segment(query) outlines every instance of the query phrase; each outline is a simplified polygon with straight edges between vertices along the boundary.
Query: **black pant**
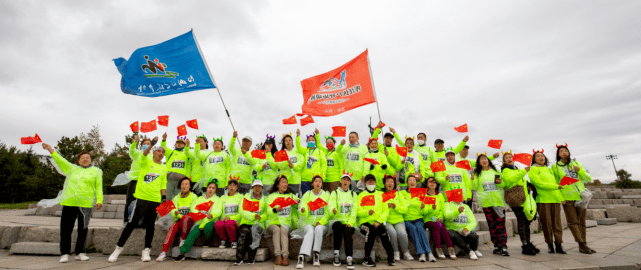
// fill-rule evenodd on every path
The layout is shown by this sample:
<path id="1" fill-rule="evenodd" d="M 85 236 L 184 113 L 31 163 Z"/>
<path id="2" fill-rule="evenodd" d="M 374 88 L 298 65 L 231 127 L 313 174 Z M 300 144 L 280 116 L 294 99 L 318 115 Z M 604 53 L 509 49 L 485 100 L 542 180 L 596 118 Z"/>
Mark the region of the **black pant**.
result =
<path id="1" fill-rule="evenodd" d="M 71 247 L 72 235 L 76 218 L 78 222 L 77 236 L 75 250 L 75 254 L 85 253 L 85 247 L 88 230 L 88 224 L 85 224 L 85 220 L 88 222 L 91 215 L 91 210 L 86 211 L 89 217 L 85 219 L 85 215 L 81 211 L 79 207 L 63 206 L 60 222 L 60 251 L 61 255 L 69 255 Z"/>
<path id="2" fill-rule="evenodd" d="M 238 244 L 236 258 L 238 260 L 243 260 L 245 256 L 245 253 L 247 253 L 248 261 L 253 261 L 257 252 L 257 249 L 251 250 L 250 246 L 252 242 L 252 235 L 251 231 L 252 225 L 244 224 L 239 227 L 238 240 Z"/>
<path id="3" fill-rule="evenodd" d="M 161 204 L 159 203 L 140 199 L 136 199 L 135 206 L 132 212 L 133 216 L 132 216 L 131 220 L 123 230 L 117 245 L 123 248 L 127 240 L 140 221 L 140 220 L 144 218 L 144 223 L 143 225 L 146 230 L 145 239 L 145 248 L 151 248 L 151 246 L 154 234 L 156 217 L 157 217 L 156 208 Z"/>
<path id="4" fill-rule="evenodd" d="M 530 225 L 531 221 L 528 220 L 524 212 L 523 211 L 523 207 L 512 207 L 512 209 L 517 219 L 519 236 L 522 243 L 525 244 L 530 242 Z"/>
<path id="5" fill-rule="evenodd" d="M 334 250 L 340 250 L 342 241 L 344 238 L 345 246 L 345 253 L 347 257 L 353 256 L 353 239 L 352 237 L 355 231 L 354 227 L 349 227 L 337 220 L 332 226 L 334 242 L 333 247 L 334 245 Z"/>
<path id="6" fill-rule="evenodd" d="M 468 205 L 469 208 L 472 209 L 473 200 L 468 200 L 470 201 L 465 201 L 465 204 Z"/>
<path id="7" fill-rule="evenodd" d="M 133 195 L 135 193 L 137 182 L 136 180 L 133 180 L 129 182 L 126 197 L 126 201 L 124 215 L 124 221 L 126 224 L 129 220 L 129 209 L 131 202 L 135 199 Z"/>
<path id="8" fill-rule="evenodd" d="M 452 243 L 457 246 L 468 255 L 470 252 L 478 249 L 478 236 L 473 230 L 466 236 L 464 236 L 460 233 L 454 230 L 448 230 Z"/>
<path id="9" fill-rule="evenodd" d="M 370 256 L 372 250 L 375 242 L 377 235 L 381 241 L 383 246 L 386 251 L 388 257 L 388 261 L 392 261 L 394 258 L 393 249 L 392 245 L 390 241 L 389 235 L 384 225 L 380 223 L 378 227 L 376 227 L 369 223 L 363 223 L 360 227 L 361 233 L 365 235 L 366 240 L 365 247 L 365 254 L 366 258 Z"/>

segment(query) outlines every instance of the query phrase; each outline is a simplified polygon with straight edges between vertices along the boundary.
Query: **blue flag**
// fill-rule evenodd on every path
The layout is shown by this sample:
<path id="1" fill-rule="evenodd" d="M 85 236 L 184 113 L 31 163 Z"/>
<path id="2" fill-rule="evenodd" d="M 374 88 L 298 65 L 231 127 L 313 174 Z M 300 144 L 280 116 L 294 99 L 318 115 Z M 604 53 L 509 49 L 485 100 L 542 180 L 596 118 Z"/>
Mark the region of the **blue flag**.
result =
<path id="1" fill-rule="evenodd" d="M 122 93 L 150 97 L 164 96 L 216 87 L 210 76 L 192 32 L 192 31 L 157 45 L 136 49 L 128 60 L 121 58 L 114 59 L 115 64 L 122 75 L 121 86 Z"/>

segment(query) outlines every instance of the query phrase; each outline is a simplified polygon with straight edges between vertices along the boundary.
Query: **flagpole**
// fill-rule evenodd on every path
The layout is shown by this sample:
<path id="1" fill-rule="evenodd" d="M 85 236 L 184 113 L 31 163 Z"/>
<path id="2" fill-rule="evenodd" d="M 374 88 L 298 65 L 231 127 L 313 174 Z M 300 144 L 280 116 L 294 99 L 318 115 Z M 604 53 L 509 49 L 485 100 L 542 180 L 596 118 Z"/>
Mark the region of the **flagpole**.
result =
<path id="1" fill-rule="evenodd" d="M 191 28 L 192 34 L 202 59 L 203 59 L 205 65 L 211 80 L 215 87 L 218 93 L 227 115 L 233 130 L 236 131 L 230 116 L 223 99 L 218 86 L 215 82 L 215 81 L 209 67 L 207 62 L 202 52 L 201 48 L 193 31 L 193 28 Z M 237 137 L 237 142 L 242 149 L 242 145 L 240 141 Z"/>
<path id="2" fill-rule="evenodd" d="M 367 56 L 368 70 L 369 68 L 370 77 L 372 84 L 372 86 L 375 97 L 377 108 L 378 113 L 379 117 L 379 122 L 383 121 L 381 119 L 381 118 L 379 105 L 378 100 L 376 93 L 374 81 L 369 58 L 369 52 L 368 52 Z M 368 50 L 367 47 L 366 50 Z M 378 127 L 378 122 L 377 125 Z"/>

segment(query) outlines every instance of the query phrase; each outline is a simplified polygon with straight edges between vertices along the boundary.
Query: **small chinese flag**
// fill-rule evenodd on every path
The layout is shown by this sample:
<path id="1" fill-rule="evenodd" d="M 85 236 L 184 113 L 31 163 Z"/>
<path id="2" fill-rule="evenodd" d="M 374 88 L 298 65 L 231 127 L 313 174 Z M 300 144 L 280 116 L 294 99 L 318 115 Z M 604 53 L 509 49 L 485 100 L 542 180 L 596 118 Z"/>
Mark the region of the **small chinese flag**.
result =
<path id="1" fill-rule="evenodd" d="M 383 202 L 384 203 L 391 199 L 394 199 L 396 196 L 396 190 L 393 190 L 382 194 Z"/>
<path id="2" fill-rule="evenodd" d="M 308 117 L 302 118 L 301 117 L 300 122 L 301 126 L 304 126 L 310 123 L 314 123 L 314 121 L 311 115 L 306 116 Z"/>
<path id="3" fill-rule="evenodd" d="M 38 143 L 42 142 L 42 141 L 38 134 L 36 133 L 34 137 L 35 142 Z"/>
<path id="4" fill-rule="evenodd" d="M 513 156 L 513 160 L 516 162 L 522 163 L 523 164 L 530 167 L 532 159 L 532 155 L 531 155 L 527 153 L 520 153 L 518 154 L 514 154 Z"/>
<path id="5" fill-rule="evenodd" d="M 244 198 L 243 204 L 242 206 L 244 211 L 257 212 L 259 209 L 259 205 L 260 201 L 251 201 Z"/>
<path id="6" fill-rule="evenodd" d="M 397 145 L 396 144 L 396 149 L 398 154 L 403 157 L 407 157 L 407 148 L 405 147 L 400 147 Z"/>
<path id="7" fill-rule="evenodd" d="M 455 190 L 450 190 L 445 192 L 446 195 L 448 199 L 448 201 L 452 202 L 462 202 L 463 200 L 463 198 L 462 189 L 453 189 Z"/>
<path id="8" fill-rule="evenodd" d="M 575 183 L 579 181 L 578 179 L 572 178 L 565 176 L 561 179 L 561 180 L 559 185 L 564 186 L 570 185 Z"/>
<path id="9" fill-rule="evenodd" d="M 297 124 L 297 121 L 295 116 L 292 116 L 292 117 L 285 119 L 282 120 L 284 125 Z"/>
<path id="10" fill-rule="evenodd" d="M 199 211 L 206 211 L 208 212 L 211 208 L 214 203 L 215 202 L 209 201 L 207 201 L 207 202 L 196 205 L 195 209 Z"/>
<path id="11" fill-rule="evenodd" d="M 310 211 L 314 211 L 328 205 L 323 199 L 319 197 L 314 201 L 312 201 L 308 202 L 308 206 L 310 210 Z"/>
<path id="12" fill-rule="evenodd" d="M 289 197 L 285 200 L 285 204 L 283 204 L 283 207 L 286 207 L 291 205 L 298 204 L 297 202 L 290 197 Z"/>
<path id="13" fill-rule="evenodd" d="M 306 114 L 300 113 L 296 113 L 295 116 L 301 117 L 305 115 Z"/>
<path id="14" fill-rule="evenodd" d="M 272 208 L 276 208 L 274 207 L 279 206 L 284 207 L 282 206 L 285 202 L 287 200 L 283 197 L 277 197 L 269 206 Z"/>
<path id="15" fill-rule="evenodd" d="M 194 213 L 193 212 L 186 215 L 193 219 L 194 222 L 196 222 L 203 219 L 207 216 L 206 214 L 198 212 L 196 213 Z"/>
<path id="16" fill-rule="evenodd" d="M 139 132 L 139 126 L 138 121 L 135 122 L 130 125 L 130 127 L 133 133 L 134 132 Z"/>
<path id="17" fill-rule="evenodd" d="M 333 129 L 332 137 L 346 137 L 346 126 L 335 126 L 331 128 Z"/>
<path id="18" fill-rule="evenodd" d="M 427 205 L 435 205 L 436 203 L 436 198 L 434 197 L 429 196 L 425 196 L 425 198 L 424 196 L 422 202 Z"/>
<path id="19" fill-rule="evenodd" d="M 187 126 L 193 129 L 194 129 L 198 130 L 198 126 L 197 119 L 192 119 L 194 120 L 190 120 L 186 122 Z"/>
<path id="20" fill-rule="evenodd" d="M 427 191 L 427 188 L 410 188 L 411 199 L 412 198 L 420 197 L 425 195 Z"/>
<path id="21" fill-rule="evenodd" d="M 266 157 L 265 150 L 252 150 L 251 153 L 251 157 L 253 158 L 266 159 Z"/>
<path id="22" fill-rule="evenodd" d="M 374 206 L 375 204 L 375 199 L 374 195 L 369 195 L 365 196 L 361 199 L 360 206 Z"/>
<path id="23" fill-rule="evenodd" d="M 187 130 L 185 125 L 182 125 L 177 127 L 178 136 L 186 136 L 187 134 Z"/>
<path id="24" fill-rule="evenodd" d="M 373 159 L 369 158 L 364 158 L 362 159 L 370 163 L 375 165 L 379 165 L 380 163 L 377 161 Z"/>
<path id="25" fill-rule="evenodd" d="M 274 161 L 277 162 L 287 161 L 289 158 L 287 154 L 287 153 L 286 149 L 282 149 L 284 150 L 279 151 L 274 154 Z"/>
<path id="26" fill-rule="evenodd" d="M 36 142 L 34 138 L 30 136 L 26 137 L 21 137 L 21 144 L 35 144 Z"/>
<path id="27" fill-rule="evenodd" d="M 489 147 L 497 149 L 500 149 L 502 145 L 503 140 L 493 140 L 491 139 L 488 144 L 488 148 Z"/>
<path id="28" fill-rule="evenodd" d="M 142 122 L 140 127 L 140 131 L 143 133 L 145 133 L 157 130 L 156 121 L 157 120 L 153 120 L 149 122 Z"/>
<path id="29" fill-rule="evenodd" d="M 173 201 L 169 200 L 171 201 L 166 201 L 166 202 L 160 205 L 156 208 L 156 210 L 161 217 L 162 217 L 169 213 L 176 208 L 173 202 Z"/>
<path id="30" fill-rule="evenodd" d="M 468 160 L 462 160 L 457 162 L 456 162 L 455 166 L 458 168 L 461 168 L 467 170 L 471 170 L 471 166 Z"/>
<path id="31" fill-rule="evenodd" d="M 166 126 L 167 128 L 168 124 L 169 115 L 168 117 L 168 115 L 164 115 L 162 116 L 158 116 L 158 125 L 162 126 Z"/>
<path id="32" fill-rule="evenodd" d="M 438 162 L 434 162 L 430 165 L 430 169 L 431 167 L 433 173 L 441 172 L 446 170 L 446 168 L 443 160 L 439 160 Z"/>
<path id="33" fill-rule="evenodd" d="M 467 124 L 464 124 L 464 125 L 457 127 L 453 128 L 458 132 L 460 133 L 464 133 L 468 132 L 468 129 Z"/>

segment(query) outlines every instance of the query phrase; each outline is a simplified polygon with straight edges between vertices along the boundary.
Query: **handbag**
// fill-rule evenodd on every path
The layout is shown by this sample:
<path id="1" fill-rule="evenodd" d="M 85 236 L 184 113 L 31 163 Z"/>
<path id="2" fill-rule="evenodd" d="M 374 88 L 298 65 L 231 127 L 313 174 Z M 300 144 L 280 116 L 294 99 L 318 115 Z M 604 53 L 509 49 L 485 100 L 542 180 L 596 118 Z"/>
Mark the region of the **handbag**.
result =
<path id="1" fill-rule="evenodd" d="M 504 194 L 505 202 L 511 207 L 518 207 L 522 205 L 525 201 L 526 200 L 525 193 L 523 186 L 519 185 L 515 185 L 515 186 L 509 189 L 504 189 Z"/>

